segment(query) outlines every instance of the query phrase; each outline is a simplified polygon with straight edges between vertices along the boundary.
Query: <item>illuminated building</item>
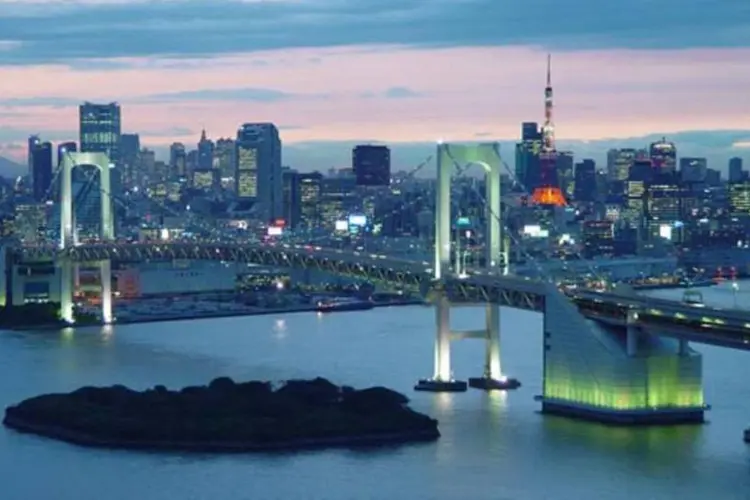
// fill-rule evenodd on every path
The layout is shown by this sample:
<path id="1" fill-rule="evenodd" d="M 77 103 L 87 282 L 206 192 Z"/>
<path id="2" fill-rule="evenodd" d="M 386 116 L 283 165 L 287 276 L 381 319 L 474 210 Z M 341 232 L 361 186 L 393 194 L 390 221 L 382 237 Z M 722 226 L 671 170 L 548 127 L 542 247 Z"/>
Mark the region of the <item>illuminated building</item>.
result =
<path id="1" fill-rule="evenodd" d="M 300 224 L 305 227 L 310 229 L 318 227 L 321 221 L 320 212 L 320 205 L 322 198 L 322 193 L 323 175 L 317 172 L 301 174 L 301 172 L 298 177 L 299 187 L 299 196 Z"/>
<path id="2" fill-rule="evenodd" d="M 515 174 L 516 180 L 522 184 L 530 193 L 538 186 L 540 173 L 539 154 L 541 150 L 542 142 L 542 135 L 538 128 L 538 124 L 534 122 L 524 122 L 522 125 L 522 138 L 521 142 L 517 143 L 515 149 Z"/>
<path id="3" fill-rule="evenodd" d="M 36 203 L 34 204 L 20 204 L 15 207 L 15 216 L 13 225 L 16 236 L 24 243 L 34 243 L 40 240 L 47 225 L 46 220 L 46 206 L 42 203 Z"/>
<path id="4" fill-rule="evenodd" d="M 562 151 L 557 153 L 556 162 L 556 168 L 558 179 L 558 185 L 566 200 L 573 198 L 574 184 L 574 156 L 573 152 L 566 151 Z"/>
<path id="5" fill-rule="evenodd" d="M 112 163 L 119 166 L 121 158 L 120 152 L 121 136 L 121 110 L 119 104 L 115 103 L 103 104 L 95 104 L 87 102 L 79 106 L 80 152 L 102 152 L 107 154 Z"/>
<path id="6" fill-rule="evenodd" d="M 353 148 L 352 155 L 352 167 L 353 173 L 356 177 L 356 186 L 389 186 L 391 175 L 391 161 L 390 150 L 387 146 L 379 145 L 359 145 Z"/>
<path id="7" fill-rule="evenodd" d="M 235 153 L 235 190 L 239 201 L 250 201 L 256 204 L 256 209 L 261 218 L 267 220 L 273 220 L 281 217 L 283 213 L 282 200 L 282 184 L 281 143 L 277 127 L 271 123 L 242 124 L 238 130 L 237 135 Z"/>
<path id="8" fill-rule="evenodd" d="M 631 228 L 642 229 L 645 225 L 645 217 L 646 211 L 645 202 L 647 198 L 647 186 L 653 176 L 653 168 L 650 160 L 636 160 L 631 168 L 626 186 L 626 206 L 622 218 Z"/>
<path id="9" fill-rule="evenodd" d="M 681 206 L 682 198 L 682 191 L 676 171 L 671 173 L 656 173 L 647 186 L 647 206 L 646 210 L 649 238 L 662 237 L 673 240 L 682 241 L 679 232 L 675 235 L 672 228 L 680 226 L 682 210 Z"/>
<path id="10" fill-rule="evenodd" d="M 199 169 L 192 172 L 192 187 L 195 189 L 207 192 L 213 190 L 217 185 L 217 171 L 213 169 Z"/>
<path id="11" fill-rule="evenodd" d="M 540 180 L 532 195 L 532 201 L 538 205 L 549 206 L 564 206 L 566 202 L 564 195 L 560 188 L 556 165 L 558 155 L 555 145 L 555 137 L 553 121 L 553 92 L 551 80 L 551 56 L 548 56 L 547 65 L 547 84 L 545 90 L 545 122 L 541 129 L 542 139 L 542 145 L 540 153 Z"/>
<path id="12" fill-rule="evenodd" d="M 750 216 L 750 181 L 744 180 L 746 181 L 731 183 L 729 186 L 729 196 L 730 214 L 734 217 L 746 217 Z"/>
<path id="13" fill-rule="evenodd" d="M 612 255 L 615 253 L 614 242 L 614 223 L 609 220 L 597 220 L 593 221 L 588 221 L 584 222 L 582 230 L 582 238 L 584 246 L 583 252 L 586 258 L 604 255 Z"/>
<path id="14" fill-rule="evenodd" d="M 673 142 L 667 142 L 665 138 L 661 140 L 650 144 L 649 151 L 649 155 L 654 169 L 661 173 L 671 173 L 676 171 L 676 148 Z"/>
<path id="15" fill-rule="evenodd" d="M 320 223 L 326 228 L 334 228 L 336 221 L 346 218 L 356 207 L 358 199 L 356 195 L 356 183 L 357 179 L 353 176 L 345 176 L 340 176 L 323 178 L 322 183 L 322 195 L 319 207 Z"/>
<path id="16" fill-rule="evenodd" d="M 144 183 L 145 172 L 142 168 L 140 160 L 140 138 L 138 134 L 121 134 L 121 147 L 120 149 L 122 162 L 123 178 L 122 177 L 123 184 L 127 189 L 131 189 Z"/>
<path id="17" fill-rule="evenodd" d="M 636 149 L 628 148 L 623 149 L 610 149 L 607 154 L 607 176 L 609 182 L 620 181 L 627 181 L 629 175 L 630 169 L 637 157 L 638 153 Z"/>

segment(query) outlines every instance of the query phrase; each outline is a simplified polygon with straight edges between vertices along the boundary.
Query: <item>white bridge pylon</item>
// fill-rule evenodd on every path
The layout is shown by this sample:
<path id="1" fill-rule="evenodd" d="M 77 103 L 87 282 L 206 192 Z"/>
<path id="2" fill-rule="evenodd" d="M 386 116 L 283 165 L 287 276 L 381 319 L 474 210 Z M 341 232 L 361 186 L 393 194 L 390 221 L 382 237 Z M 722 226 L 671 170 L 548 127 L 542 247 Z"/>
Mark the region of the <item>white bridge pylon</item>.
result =
<path id="1" fill-rule="evenodd" d="M 507 273 L 508 266 L 501 212 L 501 170 L 503 166 L 498 142 L 467 145 L 443 143 L 437 145 L 437 185 L 434 278 L 438 281 L 460 278 L 458 269 L 451 269 L 451 180 L 455 167 L 463 168 L 476 164 L 485 170 L 486 190 L 485 268 L 492 272 Z M 500 328 L 500 312 L 498 304 L 486 303 L 486 323 L 484 329 L 466 332 L 451 332 L 450 321 L 450 301 L 442 290 L 435 301 L 436 313 L 436 330 L 434 372 L 432 379 L 421 380 L 414 389 L 429 391 L 464 391 L 467 386 L 465 382 L 454 380 L 451 367 L 451 341 L 456 339 L 473 338 L 485 339 L 486 351 L 484 371 L 481 377 L 469 379 L 473 387 L 485 389 L 505 389 L 518 387 L 518 382 L 503 375 L 501 367 Z"/>
<path id="2" fill-rule="evenodd" d="M 100 176 L 101 203 L 100 212 L 101 219 L 100 228 L 100 237 L 102 241 L 114 241 L 114 220 L 111 196 L 111 177 L 110 173 L 111 163 L 108 155 L 104 153 L 94 153 L 66 152 L 62 159 L 60 175 L 61 197 L 61 208 L 60 249 L 63 250 L 75 245 L 77 241 L 76 228 L 74 222 L 72 183 L 72 173 L 75 168 L 85 166 L 92 166 L 98 169 Z M 74 322 L 73 297 L 73 289 L 77 267 L 70 259 L 64 257 L 58 262 L 61 269 L 61 284 L 60 295 L 62 319 L 71 324 Z M 102 320 L 107 325 L 113 321 L 111 279 L 111 260 L 104 260 L 99 262 L 101 286 Z"/>

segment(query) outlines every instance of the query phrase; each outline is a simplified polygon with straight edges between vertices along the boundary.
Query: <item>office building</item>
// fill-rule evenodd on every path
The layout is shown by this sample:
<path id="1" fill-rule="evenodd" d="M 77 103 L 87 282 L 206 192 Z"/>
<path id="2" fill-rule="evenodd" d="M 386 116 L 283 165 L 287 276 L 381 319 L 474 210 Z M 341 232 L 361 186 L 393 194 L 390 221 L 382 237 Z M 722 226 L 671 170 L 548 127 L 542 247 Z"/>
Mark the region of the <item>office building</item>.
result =
<path id="1" fill-rule="evenodd" d="M 700 158 L 684 157 L 679 160 L 680 176 L 683 182 L 690 183 L 700 183 L 705 181 L 707 170 L 707 158 Z"/>
<path id="2" fill-rule="evenodd" d="M 654 169 L 661 173 L 671 173 L 676 171 L 677 162 L 676 161 L 677 154 L 675 144 L 671 142 L 666 141 L 666 137 L 661 140 L 650 144 L 649 151 L 649 155 Z"/>
<path id="3" fill-rule="evenodd" d="M 524 122 L 522 125 L 522 135 L 521 142 L 516 144 L 515 153 L 515 177 L 517 182 L 521 184 L 521 191 L 530 194 L 539 185 L 540 177 L 540 154 L 542 142 L 542 134 L 536 122 Z"/>
<path id="4" fill-rule="evenodd" d="M 746 177 L 743 170 L 743 163 L 742 159 L 738 157 L 734 157 L 729 160 L 729 177 L 728 179 L 730 183 L 742 182 Z"/>
<path id="5" fill-rule="evenodd" d="M 248 123 L 243 125 L 238 129 L 235 147 L 235 191 L 239 201 L 253 203 L 255 212 L 260 218 L 269 221 L 283 217 L 282 194 L 282 167 L 281 142 L 278 129 L 273 123 Z"/>
<path id="6" fill-rule="evenodd" d="M 53 148 L 51 142 L 40 142 L 37 137 L 33 144 L 31 152 L 32 164 L 32 175 L 33 197 L 35 201 L 40 203 L 47 201 L 50 194 L 50 189 L 53 177 Z"/>
<path id="7" fill-rule="evenodd" d="M 79 106 L 79 112 L 80 152 L 102 152 L 108 155 L 111 163 L 119 167 L 121 158 L 120 152 L 121 140 L 121 110 L 119 104 L 115 103 L 103 104 L 96 104 L 87 102 Z"/>
<path id="8" fill-rule="evenodd" d="M 594 160 L 589 159 L 585 159 L 575 165 L 574 199 L 578 202 L 592 202 L 596 201 L 598 188 L 597 183 L 597 177 L 596 168 Z"/>
<path id="9" fill-rule="evenodd" d="M 202 131 L 200 139 L 197 146 L 198 147 L 197 152 L 198 157 L 197 160 L 197 169 L 205 171 L 213 168 L 215 144 L 207 138 L 205 129 Z"/>
<path id="10" fill-rule="evenodd" d="M 352 155 L 352 169 L 356 178 L 356 186 L 389 186 L 391 175 L 391 161 L 390 150 L 387 146 L 379 145 L 359 145 L 353 148 Z"/>
<path id="11" fill-rule="evenodd" d="M 636 149 L 628 148 L 622 149 L 609 149 L 607 156 L 607 177 L 609 182 L 623 181 L 623 185 L 628 178 L 630 169 L 638 156 L 638 152 Z"/>

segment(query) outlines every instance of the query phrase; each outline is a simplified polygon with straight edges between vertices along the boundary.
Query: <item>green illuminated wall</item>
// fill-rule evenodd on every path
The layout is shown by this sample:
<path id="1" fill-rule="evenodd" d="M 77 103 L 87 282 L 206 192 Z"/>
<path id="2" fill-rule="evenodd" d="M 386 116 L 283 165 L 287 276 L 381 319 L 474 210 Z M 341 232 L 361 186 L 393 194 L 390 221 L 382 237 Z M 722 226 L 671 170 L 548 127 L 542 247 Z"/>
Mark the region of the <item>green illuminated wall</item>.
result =
<path id="1" fill-rule="evenodd" d="M 546 293 L 545 338 L 544 383 L 543 396 L 550 399 L 612 410 L 629 410 L 677 408 L 695 408 L 704 405 L 702 385 L 702 360 L 699 354 L 693 352 L 679 357 L 674 340 L 649 338 L 641 345 L 638 356 L 628 357 L 622 336 L 613 331 L 609 331 L 583 318 L 569 301 L 556 290 Z"/>

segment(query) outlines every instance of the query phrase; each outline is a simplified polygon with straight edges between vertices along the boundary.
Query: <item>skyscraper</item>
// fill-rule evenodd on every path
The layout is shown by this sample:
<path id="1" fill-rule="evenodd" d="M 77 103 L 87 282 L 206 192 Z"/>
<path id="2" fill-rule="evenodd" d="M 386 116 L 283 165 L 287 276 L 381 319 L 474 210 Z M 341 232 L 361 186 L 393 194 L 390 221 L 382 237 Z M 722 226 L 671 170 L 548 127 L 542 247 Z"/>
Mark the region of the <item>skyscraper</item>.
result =
<path id="1" fill-rule="evenodd" d="M 390 186 L 391 164 L 390 150 L 387 146 L 379 145 L 359 145 L 353 148 L 352 155 L 352 168 L 356 177 L 356 182 L 357 186 Z"/>
<path id="2" fill-rule="evenodd" d="M 79 106 L 80 152 L 102 152 L 108 154 L 111 164 L 120 165 L 121 127 L 121 112 L 119 104 L 115 103 L 103 104 L 96 104 L 87 102 Z"/>
<path id="3" fill-rule="evenodd" d="M 677 164 L 676 157 L 677 155 L 674 143 L 666 141 L 666 137 L 661 140 L 650 144 L 649 151 L 649 155 L 651 159 L 653 167 L 660 173 L 668 173 L 675 172 Z"/>
<path id="4" fill-rule="evenodd" d="M 45 202 L 52 182 L 53 172 L 53 150 L 51 142 L 36 142 L 33 146 L 31 153 L 32 161 L 32 174 L 33 196 L 35 201 L 40 202 Z"/>
<path id="5" fill-rule="evenodd" d="M 522 125 L 522 131 L 521 142 L 516 144 L 515 155 L 515 173 L 516 181 L 531 192 L 538 186 L 540 175 L 540 166 L 539 155 L 541 150 L 542 140 L 542 135 L 536 122 L 524 122 Z"/>
<path id="6" fill-rule="evenodd" d="M 139 185 L 143 179 L 143 173 L 140 167 L 140 161 L 139 156 L 141 147 L 140 144 L 140 138 L 138 134 L 122 134 L 120 152 L 123 171 L 123 184 L 128 190 Z"/>
<path id="7" fill-rule="evenodd" d="M 607 154 L 607 176 L 609 182 L 620 181 L 627 181 L 630 169 L 632 166 L 638 155 L 637 150 L 632 148 L 625 148 L 621 149 L 610 149 Z"/>
<path id="8" fill-rule="evenodd" d="M 185 145 L 177 142 L 170 145 L 170 161 L 169 159 L 170 172 L 169 177 L 173 179 L 182 178 L 187 176 L 187 155 Z"/>
<path id="9" fill-rule="evenodd" d="M 594 160 L 589 159 L 585 159 L 575 165 L 575 172 L 574 195 L 575 200 L 581 202 L 592 202 L 596 201 L 597 187 L 597 177 L 595 164 Z"/>
<path id="10" fill-rule="evenodd" d="M 205 129 L 201 132 L 201 137 L 197 145 L 198 156 L 197 165 L 198 169 L 204 171 L 213 169 L 214 149 L 214 143 L 207 138 Z"/>
<path id="11" fill-rule="evenodd" d="M 27 174 L 33 186 L 33 153 L 39 143 L 41 142 L 39 137 L 36 135 L 32 135 L 28 138 L 27 147 Z"/>
<path id="12" fill-rule="evenodd" d="M 729 182 L 732 183 L 742 182 L 744 179 L 743 167 L 743 163 L 742 159 L 738 157 L 734 157 L 729 160 Z"/>
<path id="13" fill-rule="evenodd" d="M 277 126 L 271 123 L 245 123 L 238 129 L 235 150 L 235 188 L 238 199 L 242 201 L 253 201 L 256 205 L 256 214 L 269 221 L 283 216 L 282 200 L 281 142 Z"/>

